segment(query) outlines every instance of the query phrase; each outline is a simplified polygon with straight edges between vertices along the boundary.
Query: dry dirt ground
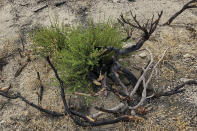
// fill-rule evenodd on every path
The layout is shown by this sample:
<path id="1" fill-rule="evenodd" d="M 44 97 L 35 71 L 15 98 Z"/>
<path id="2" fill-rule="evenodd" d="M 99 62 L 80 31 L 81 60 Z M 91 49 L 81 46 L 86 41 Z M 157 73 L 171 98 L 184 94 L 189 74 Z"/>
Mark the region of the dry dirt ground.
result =
<path id="1" fill-rule="evenodd" d="M 18 91 L 29 100 L 38 104 L 37 95 L 39 87 L 36 72 L 40 72 L 42 81 L 44 85 L 44 94 L 42 104 L 44 108 L 52 109 L 58 111 L 63 111 L 63 106 L 58 88 L 51 84 L 51 78 L 53 78 L 53 73 L 44 60 L 38 59 L 28 63 L 19 76 L 15 77 L 17 70 L 26 62 L 26 57 L 21 58 L 18 52 L 18 48 L 22 48 L 22 42 L 26 47 L 32 43 L 28 39 L 28 33 L 34 28 L 39 25 L 50 25 L 51 21 L 57 20 L 66 24 L 76 24 L 80 22 L 85 25 L 88 19 L 92 18 L 95 22 L 111 20 L 115 21 L 121 13 L 126 14 L 130 17 L 128 11 L 131 11 L 136 14 L 138 19 L 142 22 L 162 10 L 164 11 L 161 21 L 162 25 L 170 16 L 181 8 L 188 0 L 136 0 L 136 2 L 130 2 L 127 0 L 64 0 L 60 0 L 56 1 L 50 0 L 0 0 L 0 58 L 13 54 L 4 60 L 8 63 L 0 70 L 0 88 L 7 87 L 11 83 L 13 87 L 10 91 L 13 92 Z M 146 107 L 153 108 L 144 116 L 145 120 L 138 123 L 120 123 L 106 126 L 91 128 L 87 128 L 83 129 L 74 125 L 68 117 L 57 118 L 53 118 L 39 112 L 35 109 L 18 100 L 9 100 L 0 96 L 0 130 L 4 131 L 11 130 L 69 130 L 138 130 L 152 131 L 153 130 L 184 130 L 193 131 L 197 130 L 197 86 L 185 86 L 186 92 L 168 97 L 164 97 L 146 103 Z M 172 24 L 172 26 L 159 26 L 150 39 L 144 44 L 143 48 L 148 46 L 154 54 L 155 61 L 157 61 L 160 55 L 167 47 L 169 48 L 163 60 L 157 69 L 157 73 L 154 77 L 150 85 L 157 90 L 168 90 L 189 79 L 197 79 L 197 9 L 189 9 L 179 16 Z M 129 57 L 121 60 L 126 62 L 125 66 L 139 75 L 138 69 L 145 65 L 148 59 L 148 54 L 142 59 L 139 54 L 144 51 L 138 51 Z M 104 104 L 107 109 L 117 103 L 114 97 L 109 95 L 109 99 L 105 98 L 98 101 L 90 100 L 98 105 Z M 30 52 L 26 52 L 22 55 L 29 55 L 32 57 Z M 125 43 L 128 45 L 131 43 Z"/>

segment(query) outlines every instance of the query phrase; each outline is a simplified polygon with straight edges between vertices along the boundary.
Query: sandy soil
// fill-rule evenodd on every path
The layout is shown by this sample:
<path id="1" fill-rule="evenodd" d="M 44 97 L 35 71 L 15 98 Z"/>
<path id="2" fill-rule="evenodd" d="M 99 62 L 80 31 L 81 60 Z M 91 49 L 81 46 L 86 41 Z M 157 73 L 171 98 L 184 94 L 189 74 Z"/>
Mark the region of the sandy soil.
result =
<path id="1" fill-rule="evenodd" d="M 59 111 L 63 111 L 63 106 L 60 97 L 58 88 L 52 85 L 53 73 L 45 61 L 41 59 L 35 60 L 27 64 L 27 65 L 19 76 L 15 78 L 15 73 L 26 61 L 26 57 L 21 58 L 17 50 L 22 47 L 22 41 L 27 46 L 31 44 L 28 38 L 28 33 L 34 28 L 39 25 L 50 25 L 51 21 L 57 20 L 66 24 L 76 24 L 80 22 L 85 25 L 88 19 L 92 18 L 95 22 L 111 20 L 115 21 L 119 17 L 121 13 L 129 15 L 126 17 L 130 18 L 129 12 L 130 10 L 137 15 L 138 19 L 143 22 L 154 14 L 156 14 L 162 10 L 164 11 L 160 24 L 165 23 L 168 18 L 182 7 L 188 0 L 136 0 L 136 2 L 130 2 L 127 0 L 69 0 L 65 2 L 62 0 L 57 1 L 49 0 L 0 0 L 0 58 L 11 54 L 15 54 L 6 59 L 7 63 L 0 72 L 0 88 L 7 87 L 11 83 L 13 87 L 10 92 L 18 91 L 29 100 L 38 104 L 38 98 L 37 94 L 39 89 L 39 83 L 35 72 L 40 71 L 42 81 L 44 86 L 44 95 L 42 103 L 42 107 Z M 145 130 L 149 131 L 156 130 L 184 130 L 193 131 L 197 130 L 197 86 L 185 86 L 186 92 L 182 94 L 175 95 L 170 97 L 164 97 L 146 103 L 146 107 L 152 107 L 151 111 L 145 115 L 146 120 L 140 123 L 119 123 L 114 125 L 92 128 L 83 129 L 73 125 L 69 118 L 51 118 L 27 105 L 19 100 L 8 100 L 0 96 L 0 130 L 6 131 L 9 130 L 82 130 Z M 197 9 L 191 9 L 186 11 L 175 20 L 170 27 L 166 26 L 159 26 L 156 31 L 143 47 L 144 49 L 147 45 L 152 51 L 157 61 L 162 52 L 168 47 L 170 47 L 163 61 L 159 66 L 156 73 L 150 85 L 157 90 L 167 90 L 172 88 L 188 79 L 197 79 Z M 144 51 L 139 51 L 124 59 L 129 64 L 125 65 L 139 76 L 139 72 L 135 67 L 141 67 L 143 63 L 147 62 L 148 56 L 144 59 L 140 58 L 140 54 Z M 109 98 L 104 98 L 97 102 L 93 100 L 98 105 L 105 103 L 106 108 L 111 107 L 116 104 L 115 96 L 109 95 Z M 31 52 L 25 52 L 25 55 L 31 55 Z M 59 5 L 62 1 L 65 4 Z M 127 45 L 132 44 L 127 42 Z"/>

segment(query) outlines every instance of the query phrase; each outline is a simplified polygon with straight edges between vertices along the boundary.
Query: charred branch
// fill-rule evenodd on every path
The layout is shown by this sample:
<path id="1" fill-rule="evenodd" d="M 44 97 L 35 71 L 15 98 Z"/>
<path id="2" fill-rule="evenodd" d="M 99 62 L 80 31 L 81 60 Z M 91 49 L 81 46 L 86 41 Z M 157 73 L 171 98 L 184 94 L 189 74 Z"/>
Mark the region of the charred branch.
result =
<path id="1" fill-rule="evenodd" d="M 180 10 L 173 15 L 173 16 L 169 18 L 167 22 L 162 25 L 170 25 L 176 17 L 177 17 L 183 12 L 187 9 L 196 8 L 197 8 L 197 0 L 191 0 L 191 1 L 184 5 L 181 9 L 182 10 Z"/>
<path id="2" fill-rule="evenodd" d="M 133 30 L 134 32 L 134 28 L 129 28 L 131 29 L 127 28 L 126 29 L 126 24 L 123 22 L 118 18 L 119 19 L 117 19 L 119 23 L 120 23 L 127 35 L 126 38 L 125 38 L 121 41 L 125 42 L 127 41 L 131 38 L 132 34 Z"/>
<path id="3" fill-rule="evenodd" d="M 66 3 L 66 1 L 61 1 L 63 2 L 59 2 L 55 3 L 55 6 L 58 7 Z"/>
<path id="4" fill-rule="evenodd" d="M 162 12 L 158 14 L 158 18 L 154 21 L 154 16 L 152 17 L 151 22 L 152 23 L 149 23 L 149 19 L 146 24 L 142 25 L 139 22 L 136 17 L 136 15 L 134 16 L 131 11 L 131 15 L 133 19 L 136 24 L 137 25 L 132 24 L 132 23 L 125 19 L 123 15 L 121 15 L 121 19 L 119 20 L 123 21 L 121 22 L 127 24 L 133 28 L 135 28 L 142 31 L 143 33 L 141 38 L 136 44 L 129 47 L 128 48 L 118 49 L 114 47 L 108 47 L 109 52 L 110 51 L 114 51 L 116 54 L 121 55 L 127 54 L 131 52 L 135 51 L 141 48 L 146 41 L 148 40 L 151 35 L 155 30 L 157 27 L 161 17 L 163 13 L 163 10 Z"/>
<path id="5" fill-rule="evenodd" d="M 4 58 L 0 58 L 0 71 L 2 71 L 4 66 L 8 64 L 7 60 Z"/>
<path id="6" fill-rule="evenodd" d="M 39 8 L 33 11 L 33 12 L 37 13 L 48 7 L 48 5 L 43 5 L 45 6 L 42 6 Z"/>
<path id="7" fill-rule="evenodd" d="M 40 106 L 37 105 L 29 101 L 19 93 L 17 93 L 13 95 L 8 94 L 6 93 L 0 92 L 0 95 L 9 99 L 20 99 L 24 102 L 32 107 L 33 107 L 40 111 L 52 116 L 57 117 L 65 115 L 63 114 L 58 112 L 47 110 L 49 109 L 45 109 Z"/>
<path id="8" fill-rule="evenodd" d="M 26 67 L 28 63 L 27 62 L 20 67 L 19 68 L 16 72 L 14 76 L 15 76 L 15 78 L 19 76 L 22 72 L 25 67 Z"/>
<path id="9" fill-rule="evenodd" d="M 44 89 L 40 78 L 40 74 L 41 73 L 37 72 L 37 78 L 39 81 L 40 87 L 39 85 L 40 89 L 38 96 L 38 103 L 41 103 L 43 97 L 43 93 Z"/>
<path id="10" fill-rule="evenodd" d="M 186 90 L 185 89 L 181 89 L 186 85 L 197 85 L 197 80 L 189 80 L 177 86 L 173 89 L 169 91 L 163 92 L 158 93 L 153 96 L 153 98 L 159 98 L 163 96 L 170 96 L 175 94 L 182 93 Z"/>
<path id="11" fill-rule="evenodd" d="M 111 119 L 107 119 L 95 121 L 92 121 L 91 117 L 89 117 L 79 112 L 72 110 L 70 110 L 68 106 L 65 98 L 63 82 L 60 78 L 57 72 L 57 71 L 51 62 L 49 57 L 46 57 L 46 59 L 50 66 L 54 72 L 56 77 L 59 82 L 61 91 L 61 95 L 64 106 L 64 114 L 68 114 L 70 117 L 75 123 L 76 124 L 84 127 L 89 126 L 97 126 L 111 124 L 123 121 L 130 121 L 132 120 L 130 116 L 119 117 L 117 118 Z M 83 121 L 82 121 L 78 119 L 77 120 L 75 116 L 77 116 L 81 119 L 83 119 Z"/>
<path id="12" fill-rule="evenodd" d="M 111 71 L 113 80 L 120 86 L 121 86 L 122 90 L 124 93 L 124 94 L 128 96 L 128 91 L 127 87 L 123 84 L 119 78 L 119 76 L 117 72 L 120 68 L 120 66 L 115 62 L 113 66 L 112 67 Z"/>

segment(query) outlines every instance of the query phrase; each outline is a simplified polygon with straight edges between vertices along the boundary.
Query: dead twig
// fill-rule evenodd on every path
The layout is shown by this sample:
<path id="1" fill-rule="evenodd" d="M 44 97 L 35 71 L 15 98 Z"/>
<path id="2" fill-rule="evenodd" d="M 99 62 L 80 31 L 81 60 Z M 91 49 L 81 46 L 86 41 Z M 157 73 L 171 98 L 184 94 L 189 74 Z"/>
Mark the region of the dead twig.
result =
<path id="1" fill-rule="evenodd" d="M 18 77 L 24 69 L 28 64 L 30 61 L 31 63 L 31 60 L 29 56 L 28 56 L 26 60 L 22 65 L 22 67 L 21 65 L 17 71 L 16 70 L 15 77 Z"/>
<path id="2" fill-rule="evenodd" d="M 55 6 L 58 7 L 66 3 L 66 1 L 61 1 L 63 2 L 57 2 L 56 1 Z"/>
<path id="3" fill-rule="evenodd" d="M 126 28 L 126 24 L 123 22 L 118 18 L 117 21 L 118 19 L 118 21 L 121 25 L 127 34 L 127 37 L 122 40 L 124 42 L 128 41 L 131 37 L 132 35 L 133 30 L 134 32 L 134 28 L 130 27 L 132 28 L 128 29 L 130 28 Z"/>
<path id="4" fill-rule="evenodd" d="M 132 97 L 136 92 L 139 87 L 140 84 L 143 80 L 147 72 L 150 68 L 151 64 L 152 66 L 153 60 L 153 56 L 151 51 L 147 48 L 148 51 L 150 55 L 151 60 L 150 61 L 146 69 L 145 68 L 143 73 L 138 80 L 134 88 L 131 92 L 129 96 Z"/>
<path id="5" fill-rule="evenodd" d="M 37 72 L 37 78 L 39 81 L 40 86 L 38 87 L 40 87 L 40 91 L 38 95 L 38 102 L 40 105 L 41 101 L 42 101 L 44 88 L 40 78 L 40 74 L 41 73 Z"/>
<path id="6" fill-rule="evenodd" d="M 25 67 L 27 66 L 28 62 L 27 62 L 20 67 L 19 68 L 16 72 L 14 76 L 15 76 L 15 78 L 19 76 Z"/>
<path id="7" fill-rule="evenodd" d="M 89 97 L 94 95 L 83 93 L 79 92 L 75 92 L 72 94 L 77 95 L 86 96 Z"/>
<path id="8" fill-rule="evenodd" d="M 24 32 L 20 30 L 19 33 L 20 40 L 22 45 L 22 51 L 25 51 L 25 46 L 26 40 L 25 42 Z"/>
<path id="9" fill-rule="evenodd" d="M 35 13 L 37 13 L 44 9 L 48 7 L 48 5 L 45 5 L 33 11 Z"/>

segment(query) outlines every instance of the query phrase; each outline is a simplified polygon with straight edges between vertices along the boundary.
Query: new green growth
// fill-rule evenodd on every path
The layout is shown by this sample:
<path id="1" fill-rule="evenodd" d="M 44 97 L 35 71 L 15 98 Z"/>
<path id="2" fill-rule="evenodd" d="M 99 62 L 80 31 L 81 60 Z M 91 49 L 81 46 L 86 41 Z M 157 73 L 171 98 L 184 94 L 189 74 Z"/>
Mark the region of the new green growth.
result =
<path id="1" fill-rule="evenodd" d="M 33 43 L 32 48 L 33 46 L 34 53 L 42 57 L 47 57 L 48 55 L 55 65 L 61 78 L 65 82 L 66 88 L 72 91 L 88 91 L 91 87 L 91 82 L 87 78 L 89 70 L 90 72 L 95 66 L 99 66 L 99 61 L 102 59 L 107 58 L 107 56 L 99 57 L 103 49 L 99 49 L 95 47 L 112 46 L 118 48 L 122 48 L 122 44 L 123 34 L 120 29 L 120 28 L 116 26 L 110 22 L 105 23 L 93 24 L 93 22 L 90 22 L 88 27 L 84 27 L 81 25 L 75 27 L 56 24 L 52 24 L 51 26 L 40 27 L 40 28 L 34 30 L 31 36 Z"/>

